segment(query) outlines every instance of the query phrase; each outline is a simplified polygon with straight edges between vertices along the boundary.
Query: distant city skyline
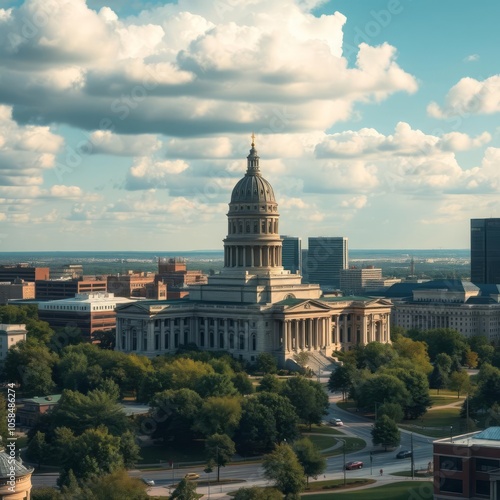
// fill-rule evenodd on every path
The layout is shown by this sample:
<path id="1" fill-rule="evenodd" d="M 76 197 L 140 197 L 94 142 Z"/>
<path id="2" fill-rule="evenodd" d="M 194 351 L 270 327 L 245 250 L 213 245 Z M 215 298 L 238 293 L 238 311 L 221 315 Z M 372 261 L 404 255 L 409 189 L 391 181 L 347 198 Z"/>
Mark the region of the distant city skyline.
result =
<path id="1" fill-rule="evenodd" d="M 262 174 L 274 187 L 280 215 L 280 233 L 302 238 L 346 236 L 352 249 L 389 249 L 470 248 L 470 219 L 500 216 L 500 126 L 500 79 L 498 60 L 500 3 L 484 1 L 481 9 L 467 0 L 452 3 L 403 0 L 356 2 L 345 0 L 232 0 L 227 2 L 88 0 L 3 0 L 0 10 L 0 245 L 1 251 L 114 251 L 222 249 L 230 191 L 245 171 L 251 133 L 255 133 Z"/>

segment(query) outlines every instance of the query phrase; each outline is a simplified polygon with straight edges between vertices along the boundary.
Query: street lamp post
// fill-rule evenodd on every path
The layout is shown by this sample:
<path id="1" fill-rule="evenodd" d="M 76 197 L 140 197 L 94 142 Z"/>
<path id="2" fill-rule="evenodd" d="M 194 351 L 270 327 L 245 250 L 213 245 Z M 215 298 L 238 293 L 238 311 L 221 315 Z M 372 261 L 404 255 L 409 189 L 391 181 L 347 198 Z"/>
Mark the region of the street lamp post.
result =
<path id="1" fill-rule="evenodd" d="M 411 463 L 411 476 L 413 480 L 414 478 L 414 465 L 413 446 L 413 433 L 411 433 L 410 435 L 410 439 Z"/>
<path id="2" fill-rule="evenodd" d="M 346 441 L 342 439 L 343 445 L 343 472 L 344 486 L 346 486 Z"/>
<path id="3" fill-rule="evenodd" d="M 453 443 L 453 433 L 452 435 L 453 430 L 453 426 L 450 426 L 450 442 Z"/>

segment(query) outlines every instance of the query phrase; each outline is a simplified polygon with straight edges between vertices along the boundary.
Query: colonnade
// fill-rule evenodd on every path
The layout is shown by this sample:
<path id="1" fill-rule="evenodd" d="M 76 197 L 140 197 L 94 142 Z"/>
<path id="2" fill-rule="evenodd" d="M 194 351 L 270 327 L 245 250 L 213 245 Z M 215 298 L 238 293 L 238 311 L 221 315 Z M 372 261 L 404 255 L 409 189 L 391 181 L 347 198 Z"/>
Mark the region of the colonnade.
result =
<path id="1" fill-rule="evenodd" d="M 245 268 L 252 267 L 277 267 L 282 266 L 282 258 L 281 245 L 231 245 L 225 244 L 224 255 L 224 266 L 229 268 L 234 267 L 241 267 Z"/>
<path id="2" fill-rule="evenodd" d="M 285 351 L 304 350 L 316 350 L 323 349 L 330 344 L 329 334 L 330 326 L 330 317 L 321 317 L 319 318 L 285 319 L 283 323 L 283 335 Z"/>

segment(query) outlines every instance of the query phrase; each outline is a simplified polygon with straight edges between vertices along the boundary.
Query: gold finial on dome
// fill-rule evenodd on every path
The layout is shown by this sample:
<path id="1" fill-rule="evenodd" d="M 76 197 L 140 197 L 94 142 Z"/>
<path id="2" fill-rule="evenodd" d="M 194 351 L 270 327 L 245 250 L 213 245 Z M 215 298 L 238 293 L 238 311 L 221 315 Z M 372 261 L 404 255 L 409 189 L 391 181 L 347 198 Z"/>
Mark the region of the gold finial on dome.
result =
<path id="1" fill-rule="evenodd" d="M 255 135 L 252 131 L 251 139 L 252 137 L 252 141 L 251 146 L 254 147 L 255 145 Z"/>

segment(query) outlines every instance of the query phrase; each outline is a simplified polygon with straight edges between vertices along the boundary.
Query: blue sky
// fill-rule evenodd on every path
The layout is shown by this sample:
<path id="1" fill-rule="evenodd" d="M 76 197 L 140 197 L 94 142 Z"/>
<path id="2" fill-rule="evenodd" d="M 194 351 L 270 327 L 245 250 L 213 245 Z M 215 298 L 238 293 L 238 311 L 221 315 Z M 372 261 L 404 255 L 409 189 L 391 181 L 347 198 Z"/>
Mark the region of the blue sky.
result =
<path id="1" fill-rule="evenodd" d="M 5 251 L 46 250 L 180 250 L 221 248 L 226 232 L 226 213 L 232 187 L 245 172 L 251 132 L 255 132 L 262 173 L 273 184 L 280 207 L 280 233 L 302 236 L 348 236 L 350 248 L 468 248 L 470 217 L 500 217 L 500 127 L 500 68 L 498 61 L 500 4 L 489 0 L 476 4 L 470 1 L 390 0 L 351 1 L 285 0 L 183 0 L 175 3 L 114 0 L 29 0 L 24 2 L 0 1 L 0 249 Z"/>

